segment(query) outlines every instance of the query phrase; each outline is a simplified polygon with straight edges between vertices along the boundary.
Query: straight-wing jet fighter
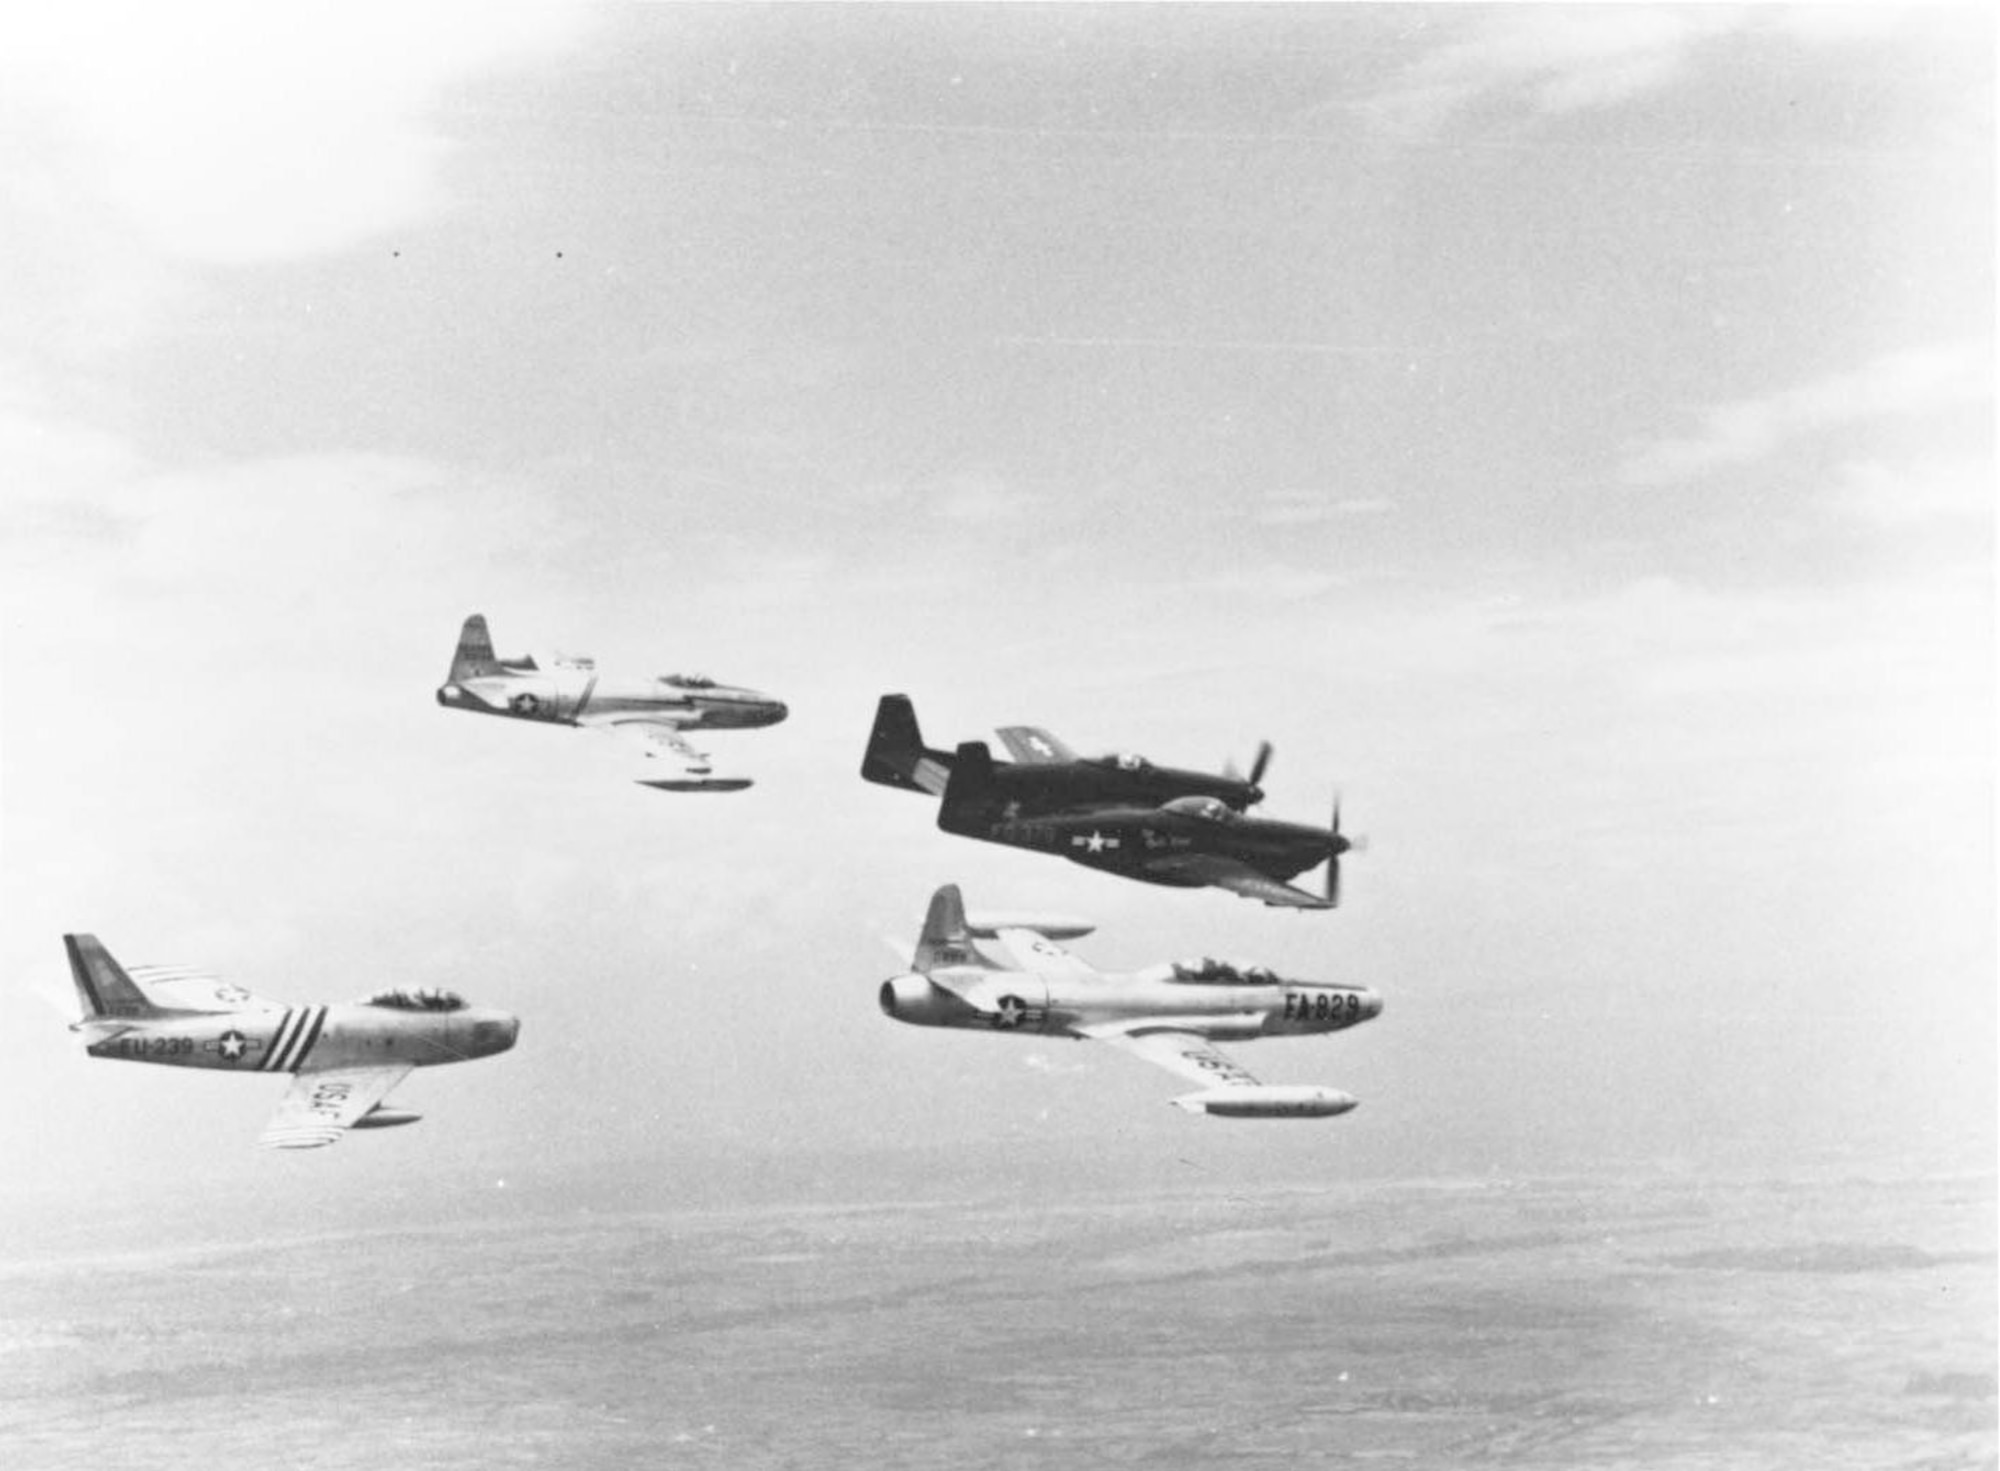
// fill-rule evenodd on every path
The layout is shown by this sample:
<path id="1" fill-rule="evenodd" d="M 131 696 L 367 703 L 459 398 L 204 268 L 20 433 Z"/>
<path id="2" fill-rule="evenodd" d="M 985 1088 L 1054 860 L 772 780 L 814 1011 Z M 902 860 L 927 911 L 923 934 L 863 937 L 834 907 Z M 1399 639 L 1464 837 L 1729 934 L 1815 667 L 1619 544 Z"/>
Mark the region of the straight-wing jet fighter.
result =
<path id="1" fill-rule="evenodd" d="M 1199 1089 L 1171 1100 L 1186 1111 L 1241 1118 L 1327 1117 L 1347 1112 L 1359 1101 L 1344 1091 L 1317 1085 L 1265 1085 L 1213 1046 L 1213 1042 L 1330 1032 L 1358 1025 L 1379 1015 L 1382 997 L 1371 988 L 1287 979 L 1262 967 L 1240 967 L 1216 960 L 1160 965 L 1128 974 L 1101 973 L 1053 942 L 1091 932 L 1088 924 L 1021 917 L 967 918 L 959 888 L 948 884 L 934 893 L 909 971 L 882 983 L 878 1003 L 888 1017 L 915 1025 L 1045 1034 L 1105 1042 L 1195 1082 Z M 997 941 L 997 956 L 975 943 Z"/>
<path id="2" fill-rule="evenodd" d="M 414 1067 L 466 1061 L 505 1052 L 515 1044 L 520 1022 L 501 1010 L 471 1008 L 452 992 L 387 990 L 352 1004 L 284 1006 L 200 972 L 177 967 L 122 967 L 92 934 L 66 934 L 63 939 L 84 1016 L 71 1029 L 81 1034 L 90 1056 L 249 1073 L 292 1074 L 291 1084 L 259 1140 L 267 1146 L 297 1150 L 333 1144 L 349 1129 L 387 1127 L 415 1122 L 421 1116 L 384 1100 Z"/>
<path id="3" fill-rule="evenodd" d="M 1018 815 L 1160 805 L 1187 796 L 1212 798 L 1239 812 L 1264 800 L 1260 784 L 1272 753 L 1268 741 L 1260 745 L 1247 778 L 1231 768 L 1217 774 L 1158 766 L 1133 753 L 1081 757 L 1046 729 L 1012 725 L 997 732 L 1013 760 L 991 763 L 990 781 L 1003 803 L 1014 804 Z M 882 695 L 860 773 L 872 782 L 941 796 L 956 760 L 952 753 L 924 745 L 911 700 L 904 694 Z"/>
<path id="4" fill-rule="evenodd" d="M 687 730 L 765 727 L 786 719 L 785 704 L 755 690 L 723 685 L 703 675 L 600 676 L 590 658 L 554 657 L 545 666 L 532 657 L 496 658 L 484 616 L 475 614 L 465 621 L 445 684 L 435 693 L 440 706 L 525 720 L 605 730 L 636 741 L 648 757 L 661 759 L 676 769 L 672 775 L 638 779 L 641 785 L 673 792 L 739 791 L 753 784 L 748 778 L 715 776 L 708 756 L 688 743 L 682 733 Z"/>
<path id="5" fill-rule="evenodd" d="M 1077 811 L 1034 813 L 1017 804 L 995 778 L 999 770 L 984 743 L 970 742 L 958 747 L 942 794 L 937 824 L 945 831 L 1007 845 L 1056 853 L 1079 864 L 1145 882 L 1182 887 L 1217 886 L 1277 908 L 1328 909 L 1339 903 L 1340 856 L 1358 845 L 1342 836 L 1337 802 L 1328 829 L 1248 816 L 1215 797 L 1183 796 L 1155 805 L 1106 806 Z M 1324 862 L 1328 867 L 1323 895 L 1315 895 L 1285 881 Z"/>

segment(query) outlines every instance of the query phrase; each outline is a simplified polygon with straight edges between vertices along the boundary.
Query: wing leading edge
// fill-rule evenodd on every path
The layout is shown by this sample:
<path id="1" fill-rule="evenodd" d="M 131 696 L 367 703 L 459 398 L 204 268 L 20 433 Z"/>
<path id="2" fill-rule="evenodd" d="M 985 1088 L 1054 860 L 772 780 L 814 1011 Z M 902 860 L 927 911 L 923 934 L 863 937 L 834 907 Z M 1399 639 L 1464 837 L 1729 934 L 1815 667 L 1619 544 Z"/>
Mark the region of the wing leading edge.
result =
<path id="1" fill-rule="evenodd" d="M 1218 854 L 1190 854 L 1162 858 L 1149 865 L 1150 870 L 1159 874 L 1225 889 L 1271 906 L 1314 910 L 1333 907 L 1328 900 L 1278 880 L 1237 859 Z"/>
<path id="2" fill-rule="evenodd" d="M 333 1144 L 383 1101 L 387 1094 L 413 1070 L 409 1063 L 378 1066 L 337 1068 L 297 1073 L 258 1141 L 268 1147 L 287 1149 L 315 1148 Z"/>
<path id="3" fill-rule="evenodd" d="M 1172 1102 L 1183 1110 L 1221 1117 L 1254 1118 L 1331 1117 L 1356 1108 L 1358 1100 L 1341 1090 L 1315 1085 L 1266 1085 L 1198 1033 L 1170 1028 L 1147 1029 L 1090 1031 L 1087 1035 L 1202 1085 L 1199 1091 L 1174 1098 Z"/>
<path id="4" fill-rule="evenodd" d="M 738 791 L 753 785 L 749 778 L 715 776 L 708 756 L 688 743 L 677 724 L 656 718 L 601 720 L 583 719 L 584 726 L 612 734 L 638 745 L 646 757 L 661 759 L 678 769 L 678 774 L 658 778 L 639 777 L 639 784 L 661 790 L 681 792 Z"/>

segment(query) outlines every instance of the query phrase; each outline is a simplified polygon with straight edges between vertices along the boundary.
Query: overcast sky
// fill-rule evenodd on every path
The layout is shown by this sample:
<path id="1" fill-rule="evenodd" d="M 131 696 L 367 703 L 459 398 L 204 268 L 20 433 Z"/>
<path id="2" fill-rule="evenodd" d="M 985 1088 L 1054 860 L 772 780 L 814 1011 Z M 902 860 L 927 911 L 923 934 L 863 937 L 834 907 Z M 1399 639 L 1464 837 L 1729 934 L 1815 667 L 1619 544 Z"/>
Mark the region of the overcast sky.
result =
<path id="1" fill-rule="evenodd" d="M 1321 1178 L 1609 1167 L 1774 1169 L 1853 1158 L 1976 1166 L 1993 1155 L 1992 560 L 1992 30 L 1984 8 L 243 6 L 10 14 L 0 60 L 0 495 L 5 497 L 4 970 L 18 1002 L 0 1033 L 0 1166 L 17 1197 L 71 1210 L 278 1183 L 298 1211 L 459 1171 L 482 1182 L 686 1172 L 730 1150 L 802 1169 L 857 1149 L 947 1152 L 974 1183 L 986 1161 L 1115 1160 L 1149 1178 Z M 1349 1036 L 1238 1049 L 1267 1080 L 1347 1087 L 1362 1109 L 1323 1126 L 1224 1124 L 1163 1107 L 1181 1084 L 1108 1050 L 896 1027 L 873 996 L 942 881 L 981 905 L 1081 911 L 1102 925 L 1078 952 L 1114 969 L 1209 950 L 1382 990 L 1383 1017 Z M 1268 814 L 1314 821 L 1341 789 L 1349 828 L 1370 834 L 1337 914 L 1279 914 L 1220 893 L 1153 889 L 937 832 L 934 803 L 857 779 L 875 697 L 905 689 L 937 744 L 1040 723 L 1079 746 L 1208 767 L 1274 740 Z M 87 1060 L 38 992 L 69 1005 L 58 935 L 95 930 L 123 960 L 194 963 L 288 1001 L 355 997 L 386 983 L 449 985 L 525 1019 L 515 1054 L 416 1075 L 397 1091 L 427 1122 L 298 1159 L 253 1148 L 279 1085 Z M 445 712 L 433 703 L 460 619 L 485 611 L 503 651 L 560 647 L 636 673 L 700 669 L 786 698 L 790 722 L 712 744 L 760 785 L 730 799 L 670 798 L 629 785 L 612 741 Z"/>

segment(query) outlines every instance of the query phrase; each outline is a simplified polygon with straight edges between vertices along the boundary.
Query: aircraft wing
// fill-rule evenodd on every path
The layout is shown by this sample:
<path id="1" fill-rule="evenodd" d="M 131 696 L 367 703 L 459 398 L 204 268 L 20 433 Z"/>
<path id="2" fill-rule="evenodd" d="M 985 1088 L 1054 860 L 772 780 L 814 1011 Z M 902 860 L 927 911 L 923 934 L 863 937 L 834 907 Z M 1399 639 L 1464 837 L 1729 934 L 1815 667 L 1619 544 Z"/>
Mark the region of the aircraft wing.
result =
<path id="1" fill-rule="evenodd" d="M 997 729 L 996 733 L 1014 760 L 1026 764 L 1068 764 L 1077 762 L 1080 758 L 1059 739 L 1042 728 L 1011 726 Z"/>
<path id="2" fill-rule="evenodd" d="M 350 1127 L 377 1106 L 412 1069 L 410 1064 L 397 1063 L 374 1066 L 344 1067 L 298 1073 L 258 1141 L 272 1148 L 299 1149 L 320 1147 L 337 1142 Z"/>
<path id="3" fill-rule="evenodd" d="M 995 932 L 996 938 L 1015 968 L 1047 978 L 1096 978 L 1100 974 L 1095 968 L 1035 930 L 1026 928 L 1002 927 Z"/>
<path id="4" fill-rule="evenodd" d="M 1091 1030 L 1086 1035 L 1209 1088 L 1260 1088 L 1259 1080 L 1203 1037 L 1193 1032 L 1167 1029 L 1137 1030 Z"/>
<path id="5" fill-rule="evenodd" d="M 638 746 L 647 757 L 660 759 L 671 769 L 659 777 L 648 776 L 637 778 L 644 785 L 667 791 L 731 791 L 744 789 L 752 784 L 748 778 L 716 777 L 708 757 L 687 742 L 678 723 L 651 716 L 643 718 L 583 719 L 582 724 L 620 737 Z"/>
<path id="6" fill-rule="evenodd" d="M 201 1012 L 266 1011 L 285 1009 L 282 1004 L 256 995 L 245 988 L 225 981 L 211 973 L 179 966 L 135 965 L 126 968 L 128 976 L 154 1004 L 168 1009 Z"/>
<path id="7" fill-rule="evenodd" d="M 1207 885 L 1224 888 L 1271 906 L 1305 909 L 1324 909 L 1333 907 L 1325 898 L 1287 884 L 1259 871 L 1241 860 L 1218 854 L 1183 854 L 1161 858 L 1147 865 L 1150 871 L 1198 881 Z"/>

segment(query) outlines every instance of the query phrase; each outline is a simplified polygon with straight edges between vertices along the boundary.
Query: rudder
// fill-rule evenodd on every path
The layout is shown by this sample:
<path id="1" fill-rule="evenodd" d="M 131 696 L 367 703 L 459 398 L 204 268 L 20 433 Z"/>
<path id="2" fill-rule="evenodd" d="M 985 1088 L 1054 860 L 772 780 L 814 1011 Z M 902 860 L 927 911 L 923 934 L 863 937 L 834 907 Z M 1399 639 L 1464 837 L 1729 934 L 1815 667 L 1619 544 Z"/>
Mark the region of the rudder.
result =
<path id="1" fill-rule="evenodd" d="M 864 780 L 940 796 L 948 782 L 953 762 L 948 753 L 925 747 L 911 700 L 903 694 L 882 695 L 861 768 Z"/>
<path id="2" fill-rule="evenodd" d="M 74 984 L 86 1018 L 140 1018 L 163 1015 L 166 1011 L 148 998 L 93 934 L 65 934 L 63 938 Z"/>
<path id="3" fill-rule="evenodd" d="M 446 682 L 454 684 L 465 680 L 499 674 L 503 672 L 495 654 L 484 615 L 475 614 L 465 619 Z"/>
<path id="4" fill-rule="evenodd" d="M 920 974 L 926 974 L 934 968 L 944 966 L 988 963 L 973 947 L 960 890 L 954 883 L 939 888 L 932 897 L 924 925 L 913 953 L 911 969 Z"/>

